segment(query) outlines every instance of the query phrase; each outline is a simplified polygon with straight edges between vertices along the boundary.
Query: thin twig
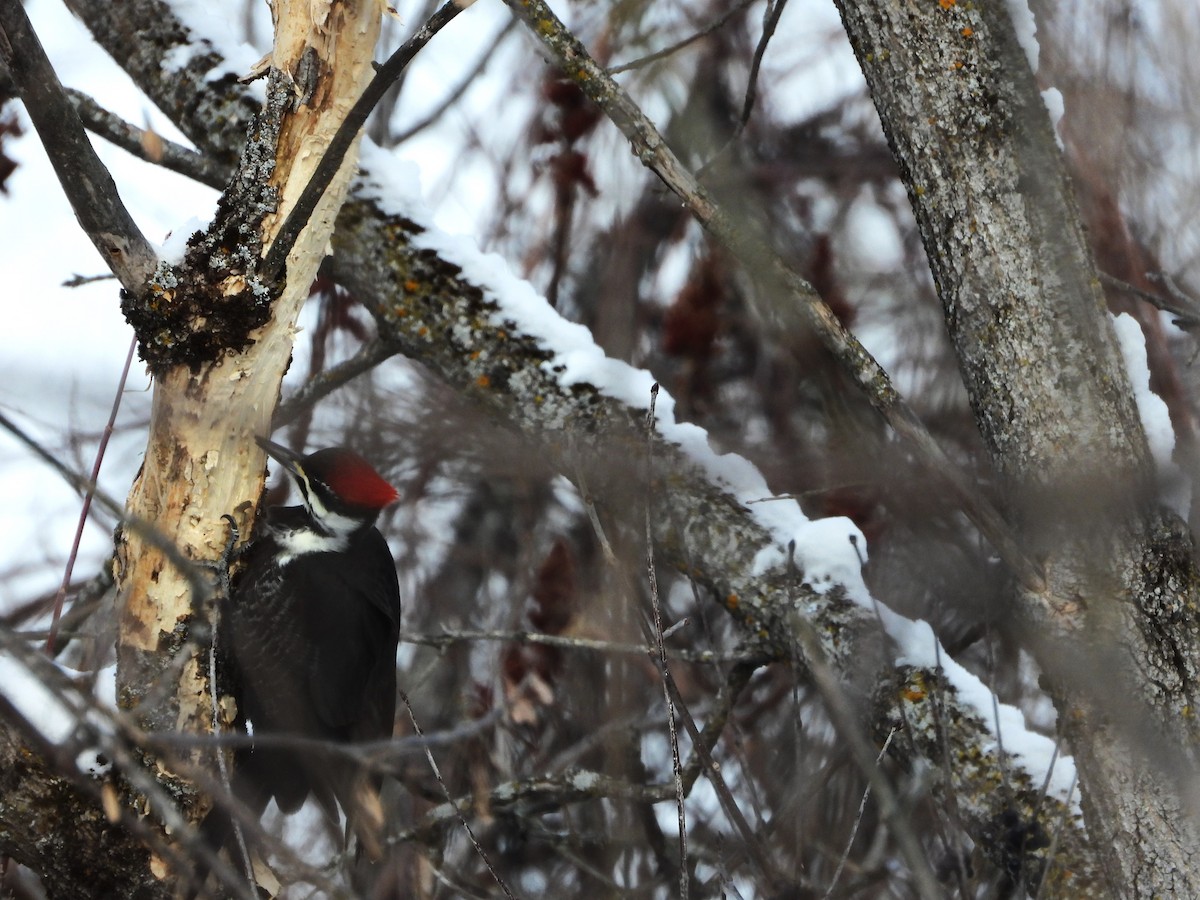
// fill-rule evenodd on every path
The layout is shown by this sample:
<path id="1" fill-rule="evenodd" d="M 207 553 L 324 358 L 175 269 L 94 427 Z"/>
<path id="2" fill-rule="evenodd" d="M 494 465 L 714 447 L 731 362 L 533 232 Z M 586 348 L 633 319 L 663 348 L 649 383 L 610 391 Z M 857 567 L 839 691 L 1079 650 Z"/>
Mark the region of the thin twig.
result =
<path id="1" fill-rule="evenodd" d="M 736 138 L 746 126 L 754 107 L 757 97 L 757 86 L 762 63 L 768 44 L 773 36 L 786 4 L 787 0 L 776 0 L 768 3 L 763 20 L 763 31 L 754 53 L 738 128 L 734 136 Z"/>
<path id="2" fill-rule="evenodd" d="M 179 570 L 193 591 L 194 602 L 199 602 L 211 594 L 211 585 L 206 581 L 207 569 L 182 554 L 176 545 L 153 524 L 129 513 L 120 502 L 98 488 L 94 481 L 76 472 L 64 464 L 8 417 L 0 412 L 0 427 L 6 430 L 52 468 L 66 481 L 81 492 L 91 491 L 94 500 L 118 518 L 122 524 L 129 527 L 156 549 Z"/>
<path id="3" fill-rule="evenodd" d="M 111 273 L 88 276 L 77 274 L 62 282 L 62 286 L 68 288 L 74 288 L 83 286 L 89 284 L 107 280 L 113 280 L 116 276 Z"/>
<path id="4" fill-rule="evenodd" d="M 402 73 L 420 49 L 464 8 L 461 0 L 448 0 L 429 20 L 384 63 L 377 67 L 376 74 L 352 107 L 327 147 L 322 158 L 278 232 L 259 268 L 259 273 L 266 283 L 276 282 L 283 273 L 287 258 L 325 191 L 339 170 L 346 155 L 371 112 L 392 84 Z"/>
<path id="5" fill-rule="evenodd" d="M 424 752 L 431 769 L 447 800 L 453 807 L 473 846 L 504 895 L 511 900 L 516 899 L 479 842 L 462 811 L 455 802 L 443 778 L 431 751 L 426 747 Z M 402 689 L 398 693 L 407 710 L 412 725 L 417 735 L 424 736 L 407 695 Z"/>
<path id="6" fill-rule="evenodd" d="M 1046 862 L 1033 900 L 1039 900 L 1046 885 L 1051 871 L 1054 865 L 1059 842 L 1066 825 L 1066 820 L 1071 808 L 1071 799 L 1075 791 L 1078 774 L 1078 770 L 1073 777 L 1063 804 L 1063 808 L 1055 831 L 1046 855 Z"/>
<path id="7" fill-rule="evenodd" d="M 229 526 L 229 534 L 219 565 L 218 580 L 221 591 L 210 609 L 210 637 L 208 653 L 208 682 L 211 710 L 211 733 L 218 738 L 223 731 L 218 688 L 219 620 L 218 605 L 228 601 L 231 595 L 230 566 L 239 537 L 239 530 L 235 517 L 226 514 L 225 518 Z M 256 882 L 252 862 L 241 825 L 236 817 L 231 817 L 230 821 L 240 857 L 248 883 L 253 891 Z M 232 781 L 226 754 L 220 747 L 215 752 L 221 782 L 227 794 L 233 796 Z"/>
<path id="8" fill-rule="evenodd" d="M 681 720 L 691 740 L 700 767 L 716 794 L 723 811 L 742 839 L 749 857 L 758 870 L 766 888 L 771 895 L 775 894 L 787 881 L 774 864 L 746 820 L 721 772 L 721 768 L 711 754 L 721 731 L 715 731 L 707 741 L 708 727 L 704 733 L 700 731 L 684 700 L 671 672 L 667 670 L 665 680 Z M 747 668 L 735 667 L 728 677 L 728 685 L 738 684 L 736 690 L 740 690 L 753 672 L 754 664 L 745 664 Z"/>
<path id="9" fill-rule="evenodd" d="M 1164 311 L 1171 313 L 1177 317 L 1176 324 L 1186 328 L 1200 327 L 1200 309 L 1194 299 L 1181 290 L 1171 277 L 1165 273 L 1146 273 L 1147 280 L 1163 286 L 1169 296 L 1165 297 L 1160 294 L 1147 291 L 1101 271 L 1099 276 L 1103 285 L 1137 297 Z"/>
<path id="10" fill-rule="evenodd" d="M 158 263 L 157 254 L 141 232 L 121 200 L 114 181 L 88 141 L 78 114 L 65 92 L 19 0 L 0 0 L 0 59 L 7 68 L 80 225 L 128 292 L 140 296 Z"/>
<path id="11" fill-rule="evenodd" d="M 607 68 L 608 75 L 614 75 L 646 66 L 654 62 L 671 55 L 716 31 L 757 0 L 742 0 L 722 15 L 704 27 L 685 38 L 671 45 L 642 57 Z"/>
<path id="12" fill-rule="evenodd" d="M 514 630 L 491 631 L 446 631 L 439 634 L 425 634 L 413 632 L 401 632 L 399 641 L 444 649 L 459 643 L 478 641 L 488 641 L 510 643 L 533 643 L 562 648 L 642 656 L 653 656 L 656 651 L 654 645 L 608 641 L 590 638 L 547 634 L 539 632 Z M 760 652 L 719 652 L 703 650 L 667 649 L 668 657 L 696 664 L 712 665 L 749 662 L 764 665 L 774 660 Z"/>
<path id="13" fill-rule="evenodd" d="M 286 426 L 330 393 L 400 352 L 399 346 L 376 338 L 363 346 L 354 356 L 310 380 L 285 401 L 278 406 L 272 420 L 272 430 Z"/>
<path id="14" fill-rule="evenodd" d="M 791 617 L 801 653 L 800 659 L 811 675 L 813 683 L 821 697 L 835 729 L 849 751 L 857 766 L 868 780 L 876 796 L 880 814 L 889 827 L 913 879 L 916 894 L 925 900 L 940 900 L 942 893 L 924 852 L 890 779 L 874 762 L 875 753 L 863 733 L 854 708 L 831 666 L 813 625 L 798 612 Z"/>
<path id="15" fill-rule="evenodd" d="M 647 442 L 646 495 L 644 507 L 647 572 L 658 664 L 662 678 L 668 721 L 668 731 L 676 795 L 680 864 L 679 887 L 681 899 L 690 897 L 687 845 L 687 824 L 676 711 L 668 684 L 670 673 L 665 646 L 661 605 L 658 589 L 652 525 L 653 487 L 653 455 L 656 407 L 660 385 L 653 383 L 650 393 L 650 403 L 646 421 L 648 438 Z"/>
<path id="16" fill-rule="evenodd" d="M 967 889 L 962 850 L 957 835 L 963 832 L 957 794 L 953 787 L 951 764 L 953 754 L 942 710 L 940 677 L 930 692 L 930 707 L 934 721 L 934 726 L 941 748 L 941 755 L 942 776 L 945 781 L 950 821 L 950 826 L 942 835 L 947 851 L 953 855 L 960 895 L 965 900 L 969 895 Z M 940 676 L 943 671 L 941 655 L 942 650 L 939 638 L 933 635 L 936 672 Z M 936 802 L 933 807 L 938 808 Z M 876 610 L 878 616 L 878 604 Z"/>
<path id="17" fill-rule="evenodd" d="M 871 793 L 871 786 L 868 782 L 860 802 L 857 812 L 846 846 L 824 895 L 825 900 L 832 896 L 851 851 L 864 815 L 866 806 Z M 899 728 L 892 727 L 876 759 L 877 767 L 889 748 L 892 740 Z"/>
<path id="18" fill-rule="evenodd" d="M 65 597 L 70 584 L 82 537 L 82 533 L 88 519 L 96 484 L 109 440 L 114 430 L 115 422 L 123 397 L 137 343 L 136 335 L 132 340 L 119 378 L 116 392 L 109 417 L 100 437 L 90 478 L 91 484 L 85 492 L 75 532 L 68 556 L 62 581 L 55 597 L 51 621 L 44 649 L 48 656 L 54 656 L 56 637 Z"/>
<path id="19" fill-rule="evenodd" d="M 697 177 L 703 178 L 716 161 L 726 153 L 739 139 L 747 126 L 756 101 L 758 80 L 762 62 L 769 42 L 773 36 L 787 0 L 768 0 L 763 19 L 763 30 L 753 56 L 741 113 L 733 132 L 723 146 L 697 171 Z"/>
<path id="20" fill-rule="evenodd" d="M 1055 742 L 1054 747 L 1041 790 L 1033 806 L 1030 818 L 1034 821 L 1041 821 L 1041 807 L 1043 800 L 1048 796 L 1051 780 L 1061 751 L 1061 736 L 1057 736 Z M 1020 850 L 1020 861 L 1017 880 L 1018 887 L 1024 885 L 1027 860 L 1028 830 L 1024 830 Z M 1042 881 L 1039 877 L 1039 891 Z M 1047 865 L 1050 860 L 1047 856 Z"/>
<path id="21" fill-rule="evenodd" d="M 617 564 L 617 557 L 599 517 L 593 497 L 589 488 L 586 474 L 583 466 L 576 466 L 576 484 L 590 523 L 600 545 L 606 564 L 615 568 Z"/>
<path id="22" fill-rule="evenodd" d="M 492 58 L 501 41 L 514 29 L 517 23 L 515 19 L 510 19 L 497 35 L 489 49 L 483 53 L 474 67 L 442 101 L 442 102 L 425 116 L 393 138 L 390 142 L 395 145 L 402 144 L 433 124 L 439 118 L 460 98 L 483 71 Z"/>
<path id="23" fill-rule="evenodd" d="M 184 732 L 157 732 L 145 735 L 144 742 L 148 748 L 177 749 L 197 747 L 229 749 L 234 748 L 284 749 L 325 760 L 345 760 L 371 772 L 396 775 L 403 760 L 423 754 L 432 749 L 448 748 L 469 740 L 477 739 L 500 721 L 503 712 L 497 709 L 448 731 L 367 742 L 352 743 L 280 733 L 252 734 L 233 732 L 206 735 Z"/>

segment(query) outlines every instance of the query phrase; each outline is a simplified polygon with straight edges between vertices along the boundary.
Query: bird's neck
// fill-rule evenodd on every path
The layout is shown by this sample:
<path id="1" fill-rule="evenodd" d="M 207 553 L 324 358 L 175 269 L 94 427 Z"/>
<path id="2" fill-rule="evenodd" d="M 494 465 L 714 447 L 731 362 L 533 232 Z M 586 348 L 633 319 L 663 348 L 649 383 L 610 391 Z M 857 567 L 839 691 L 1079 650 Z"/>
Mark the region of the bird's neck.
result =
<path id="1" fill-rule="evenodd" d="M 314 509 L 307 504 L 302 507 L 292 507 L 272 517 L 268 527 L 270 535 L 279 549 L 276 561 L 279 566 L 284 566 L 302 556 L 321 553 L 337 553 L 345 550 L 355 534 L 368 527 L 371 523 L 321 509 L 324 515 L 316 515 Z"/>
<path id="2" fill-rule="evenodd" d="M 353 534 L 370 526 L 371 522 L 343 514 L 329 508 L 314 491 L 305 492 L 304 505 L 311 529 L 331 538 L 340 539 L 344 544 Z"/>

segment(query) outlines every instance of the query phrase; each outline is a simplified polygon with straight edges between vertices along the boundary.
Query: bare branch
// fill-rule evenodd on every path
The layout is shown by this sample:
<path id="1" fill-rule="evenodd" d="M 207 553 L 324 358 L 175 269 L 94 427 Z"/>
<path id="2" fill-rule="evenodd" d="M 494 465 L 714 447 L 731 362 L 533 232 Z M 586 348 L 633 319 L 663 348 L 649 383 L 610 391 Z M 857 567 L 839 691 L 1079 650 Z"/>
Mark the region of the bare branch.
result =
<path id="1" fill-rule="evenodd" d="M 651 389 L 650 406 L 647 415 L 647 485 L 645 505 L 645 522 L 646 560 L 650 599 L 652 610 L 653 634 L 667 711 L 668 733 L 676 795 L 679 849 L 679 884 L 680 896 L 686 899 L 689 895 L 689 872 L 687 846 L 687 827 L 684 789 L 679 748 L 676 708 L 670 688 L 671 676 L 664 641 L 664 631 L 654 555 L 653 522 L 653 463 L 655 416 L 659 386 L 656 382 Z"/>
<path id="2" fill-rule="evenodd" d="M 311 379 L 285 401 L 278 406 L 272 420 L 272 430 L 288 425 L 327 395 L 400 352 L 400 348 L 385 341 L 377 339 L 365 345 L 351 358 Z"/>
<path id="3" fill-rule="evenodd" d="M 391 142 L 397 145 L 402 144 L 434 123 L 465 93 L 485 69 L 503 40 L 516 26 L 516 20 L 509 20 L 497 35 L 490 48 L 482 54 L 473 69 L 465 75 L 436 108 L 393 138 Z"/>
<path id="4" fill-rule="evenodd" d="M 42 47 L 19 0 L 0 0 L 0 58 L 7 67 L 80 224 L 127 292 L 140 296 L 158 263 L 157 254 L 139 230 L 121 200 L 115 184 L 88 141 L 81 123 Z"/>
<path id="5" fill-rule="evenodd" d="M 97 501 L 172 562 L 189 583 L 193 592 L 194 602 L 198 604 L 211 595 L 212 587 L 206 577 L 207 573 L 204 568 L 182 554 L 176 546 L 153 524 L 131 515 L 119 501 L 99 489 L 94 481 L 69 468 L 4 414 L 0 413 L 0 427 L 6 430 L 52 468 L 66 481 L 82 493 L 88 493 Z"/>
<path id="6" fill-rule="evenodd" d="M 1200 310 L 1194 300 L 1182 292 L 1166 274 L 1147 273 L 1147 278 L 1153 282 L 1162 284 L 1167 290 L 1169 297 L 1145 290 L 1101 271 L 1100 278 L 1105 286 L 1134 296 L 1149 303 L 1158 309 L 1171 313 L 1177 317 L 1176 324 L 1183 328 L 1194 329 L 1200 327 Z"/>
<path id="7" fill-rule="evenodd" d="M 103 107 L 87 94 L 73 89 L 67 89 L 67 94 L 78 113 L 84 127 L 138 158 L 186 176 L 198 182 L 219 190 L 223 188 L 228 180 L 229 171 L 202 154 L 127 122 Z"/>
<path id="8" fill-rule="evenodd" d="M 46 653 L 53 657 L 55 650 L 56 634 L 62 612 L 63 604 L 71 579 L 83 531 L 88 518 L 96 484 L 109 440 L 113 432 L 116 418 L 124 395 L 124 391 L 136 347 L 136 339 L 132 339 L 120 377 L 111 410 L 97 447 L 89 485 L 84 495 L 76 528 L 61 583 L 55 597 L 50 627 L 45 646 Z"/>
<path id="9" fill-rule="evenodd" d="M 507 630 L 503 631 L 448 631 L 438 634 L 422 634 L 411 632 L 402 632 L 399 639 L 403 642 L 425 645 L 443 649 L 462 642 L 487 641 L 506 643 L 527 643 L 590 651 L 641 656 L 654 656 L 657 651 L 653 645 L 626 643 L 574 636 L 545 634 L 540 632 Z M 724 652 L 680 649 L 667 649 L 668 658 L 703 665 L 750 662 L 764 665 L 776 658 L 761 651 Z"/>
<path id="10" fill-rule="evenodd" d="M 890 780 L 877 763 L 876 756 L 864 734 L 858 717 L 846 692 L 827 660 L 825 652 L 810 623 L 803 616 L 795 615 L 793 619 L 804 661 L 823 700 L 840 737 L 847 746 L 857 766 L 867 779 L 876 795 L 881 814 L 887 821 L 913 876 L 917 893 L 927 900 L 937 900 L 942 894 L 909 819 Z"/>
<path id="11" fill-rule="evenodd" d="M 425 746 L 424 753 L 428 763 L 437 781 L 467 834 L 475 850 L 482 860 L 494 880 L 506 897 L 510 900 L 516 899 L 478 840 L 463 813 L 455 803 L 430 749 Z M 418 736 L 424 736 L 407 695 L 401 690 L 398 694 L 405 706 L 414 729 Z"/>
<path id="12" fill-rule="evenodd" d="M 681 40 L 662 49 L 630 61 L 607 68 L 608 74 L 615 75 L 643 67 L 674 54 L 718 30 L 757 0 L 741 0 L 712 22 Z"/>

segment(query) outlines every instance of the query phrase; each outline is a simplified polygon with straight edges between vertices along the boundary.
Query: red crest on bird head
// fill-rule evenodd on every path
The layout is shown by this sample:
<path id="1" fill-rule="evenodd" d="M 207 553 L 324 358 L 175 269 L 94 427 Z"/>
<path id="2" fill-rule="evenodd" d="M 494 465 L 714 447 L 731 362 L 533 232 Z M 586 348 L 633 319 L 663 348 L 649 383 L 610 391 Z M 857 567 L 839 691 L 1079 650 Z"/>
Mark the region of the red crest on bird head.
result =
<path id="1" fill-rule="evenodd" d="M 335 447 L 318 451 L 303 459 L 300 465 L 308 477 L 317 479 L 325 484 L 343 501 L 350 504 L 375 509 L 381 509 L 398 499 L 398 491 L 381 476 L 367 460 L 348 448 Z"/>

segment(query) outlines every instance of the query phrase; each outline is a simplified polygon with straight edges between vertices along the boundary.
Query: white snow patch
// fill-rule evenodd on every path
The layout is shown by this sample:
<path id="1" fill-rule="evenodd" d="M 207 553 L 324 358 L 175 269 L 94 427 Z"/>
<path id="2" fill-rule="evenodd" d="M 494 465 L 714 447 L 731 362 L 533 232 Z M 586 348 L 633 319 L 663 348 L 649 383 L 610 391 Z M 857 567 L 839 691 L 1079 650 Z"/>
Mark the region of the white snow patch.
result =
<path id="1" fill-rule="evenodd" d="M 97 670 L 93 687 L 93 695 L 98 704 L 115 711 L 117 707 L 116 693 L 116 662 Z"/>
<path id="2" fill-rule="evenodd" d="M 600 779 L 598 774 L 591 771 L 581 770 L 569 775 L 569 784 L 576 790 L 584 792 L 591 790 L 599 783 Z"/>
<path id="3" fill-rule="evenodd" d="M 159 250 L 159 256 L 162 261 L 177 266 L 183 262 L 188 240 L 198 231 L 203 231 L 207 226 L 209 222 L 193 215 L 187 221 L 168 232 Z"/>
<path id="4" fill-rule="evenodd" d="M 1006 0 L 1009 14 L 1012 21 L 1018 42 L 1025 53 L 1032 72 L 1036 75 L 1039 69 L 1040 46 L 1036 38 L 1037 27 L 1035 17 L 1026 0 Z M 1041 92 L 1041 97 L 1049 115 L 1056 142 L 1061 151 L 1064 147 L 1058 128 L 1064 114 L 1065 108 L 1063 95 L 1057 88 L 1051 87 Z"/>
<path id="5" fill-rule="evenodd" d="M 1057 88 L 1051 87 L 1041 92 L 1041 96 L 1049 115 L 1056 143 L 1061 151 L 1065 149 L 1059 127 L 1065 113 L 1065 105 L 1063 95 Z"/>
<path id="6" fill-rule="evenodd" d="M 1080 813 L 1078 791 L 1072 793 L 1076 772 L 1073 758 L 1057 753 L 1055 741 L 1030 729 L 1021 711 L 1013 706 L 996 702 L 992 691 L 978 678 L 950 657 L 941 646 L 928 623 L 905 618 L 880 605 L 878 611 L 886 631 L 895 643 L 897 664 L 933 669 L 940 666 L 945 677 L 955 689 L 960 700 L 975 711 L 996 738 L 983 747 L 987 751 L 1002 749 L 1007 759 L 1015 759 L 1036 783 L 1045 782 L 1047 794 L 1070 804 L 1071 811 Z"/>
<path id="7" fill-rule="evenodd" d="M 1040 48 L 1036 38 L 1036 22 L 1027 0 L 1006 0 L 1007 8 L 1015 30 L 1018 42 L 1026 54 L 1031 70 L 1036 74 L 1039 67 L 1039 56 Z"/>
<path id="8" fill-rule="evenodd" d="M 222 57 L 222 61 L 206 74 L 206 80 L 215 81 L 227 75 L 239 77 L 249 75 L 263 55 L 263 51 L 256 49 L 244 41 L 241 35 L 242 21 L 238 15 L 232 15 L 227 7 L 202 0 L 170 0 L 169 5 L 182 24 L 188 29 L 193 39 L 173 49 L 164 55 L 163 67 L 166 72 L 178 71 L 188 64 L 193 57 L 208 52 L 210 47 Z M 247 89 L 261 99 L 265 99 L 265 86 L 261 80 L 248 85 Z"/>
<path id="9" fill-rule="evenodd" d="M 1160 468 L 1170 467 L 1175 444 L 1175 437 L 1167 406 L 1163 400 L 1151 390 L 1144 334 L 1138 322 L 1129 315 L 1124 313 L 1115 317 L 1110 316 L 1141 420 L 1153 457 Z"/>

